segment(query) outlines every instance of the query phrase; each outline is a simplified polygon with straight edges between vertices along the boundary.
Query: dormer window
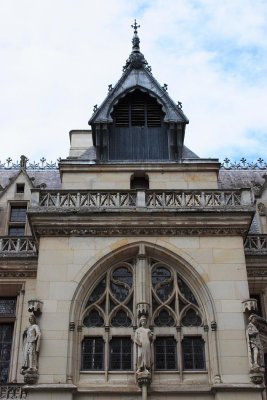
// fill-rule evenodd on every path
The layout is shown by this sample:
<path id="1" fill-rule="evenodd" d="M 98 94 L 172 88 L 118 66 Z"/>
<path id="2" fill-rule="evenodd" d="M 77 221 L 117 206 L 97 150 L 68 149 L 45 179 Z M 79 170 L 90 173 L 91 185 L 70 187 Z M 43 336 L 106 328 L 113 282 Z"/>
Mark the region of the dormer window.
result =
<path id="1" fill-rule="evenodd" d="M 113 117 L 116 127 L 127 127 L 131 126 L 142 127 L 161 127 L 163 118 L 164 115 L 162 111 L 162 107 L 155 98 L 153 98 L 146 93 L 137 90 L 134 92 L 129 94 L 119 102 L 117 106 L 114 107 Z"/>
<path id="2" fill-rule="evenodd" d="M 169 158 L 167 129 L 164 120 L 164 113 L 161 106 L 155 98 L 140 90 L 136 90 L 133 92 L 129 93 L 117 102 L 111 115 L 113 122 L 111 126 L 109 137 L 108 156 L 109 160 L 129 160 L 138 161 L 161 160 L 165 160 Z"/>
<path id="3" fill-rule="evenodd" d="M 24 193 L 25 185 L 24 183 L 17 183 L 16 186 L 16 193 L 20 194 L 23 193 Z"/>

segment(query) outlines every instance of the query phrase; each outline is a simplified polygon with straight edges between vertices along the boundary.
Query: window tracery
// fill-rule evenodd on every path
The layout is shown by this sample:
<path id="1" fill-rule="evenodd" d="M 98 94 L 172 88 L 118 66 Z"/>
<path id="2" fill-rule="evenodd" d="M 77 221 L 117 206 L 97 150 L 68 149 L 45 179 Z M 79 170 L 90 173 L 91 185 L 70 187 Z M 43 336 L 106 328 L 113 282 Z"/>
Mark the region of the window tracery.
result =
<path id="1" fill-rule="evenodd" d="M 149 326 L 154 332 L 155 339 L 153 344 L 154 360 L 154 371 L 176 371 L 180 369 L 191 370 L 205 370 L 205 343 L 201 335 L 204 333 L 203 311 L 196 294 L 177 270 L 176 266 L 170 265 L 155 259 L 141 255 L 139 258 L 127 260 L 113 265 L 96 283 L 88 294 L 82 315 L 83 327 L 81 341 L 82 352 L 81 357 L 81 370 L 86 371 L 133 371 L 136 367 L 136 359 L 135 346 L 133 338 L 141 314 L 147 312 Z M 142 291 L 143 303 L 140 303 L 140 295 Z"/>

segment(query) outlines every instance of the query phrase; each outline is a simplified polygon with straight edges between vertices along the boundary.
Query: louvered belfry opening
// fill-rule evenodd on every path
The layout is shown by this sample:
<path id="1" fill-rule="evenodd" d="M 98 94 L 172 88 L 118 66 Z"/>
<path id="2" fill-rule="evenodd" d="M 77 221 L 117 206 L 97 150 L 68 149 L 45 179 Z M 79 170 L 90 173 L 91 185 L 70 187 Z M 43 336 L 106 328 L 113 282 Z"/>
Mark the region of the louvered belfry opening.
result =
<path id="1" fill-rule="evenodd" d="M 139 90 L 133 92 L 128 94 L 117 103 L 112 114 L 113 123 L 109 140 L 109 160 L 143 160 L 141 161 L 160 159 L 168 159 L 168 143 L 167 138 L 166 125 L 163 121 L 164 115 L 162 107 L 155 98 L 151 97 L 150 95 Z"/>

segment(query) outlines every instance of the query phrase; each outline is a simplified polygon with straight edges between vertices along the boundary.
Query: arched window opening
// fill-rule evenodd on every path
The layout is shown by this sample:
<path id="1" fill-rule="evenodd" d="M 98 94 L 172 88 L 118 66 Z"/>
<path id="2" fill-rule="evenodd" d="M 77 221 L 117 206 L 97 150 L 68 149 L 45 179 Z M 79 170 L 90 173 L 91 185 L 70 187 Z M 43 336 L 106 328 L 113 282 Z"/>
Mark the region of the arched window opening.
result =
<path id="1" fill-rule="evenodd" d="M 144 173 L 134 173 L 131 178 L 130 185 L 130 189 L 136 189 L 140 190 L 149 189 L 149 177 Z"/>
<path id="2" fill-rule="evenodd" d="M 139 325 L 140 315 L 140 299 L 143 295 L 143 307 L 147 307 L 147 315 L 149 327 L 153 330 L 153 369 L 156 374 L 162 371 L 176 371 L 181 369 L 193 371 L 204 371 L 206 367 L 203 315 L 204 311 L 201 306 L 196 291 L 191 288 L 188 283 L 177 271 L 176 266 L 168 264 L 157 259 L 146 256 L 130 259 L 111 265 L 107 271 L 95 284 L 89 291 L 85 300 L 81 318 L 83 325 L 81 340 L 81 371 L 104 371 L 107 377 L 110 372 L 128 371 L 134 373 L 137 362 L 135 344 L 133 340 L 135 329 Z"/>

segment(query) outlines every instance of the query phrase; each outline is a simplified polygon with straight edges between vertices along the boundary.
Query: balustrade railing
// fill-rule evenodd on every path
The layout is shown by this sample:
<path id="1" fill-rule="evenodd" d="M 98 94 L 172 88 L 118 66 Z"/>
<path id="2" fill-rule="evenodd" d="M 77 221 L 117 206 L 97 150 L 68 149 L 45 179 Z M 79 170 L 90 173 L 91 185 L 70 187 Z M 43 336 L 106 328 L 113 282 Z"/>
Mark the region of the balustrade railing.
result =
<path id="1" fill-rule="evenodd" d="M 8 237 L 0 237 L 0 255 L 3 254 L 17 254 L 15 255 L 22 254 L 30 254 L 35 255 L 36 253 L 36 246 L 33 237 L 10 237 L 6 236 Z"/>
<path id="2" fill-rule="evenodd" d="M 4 385 L 0 385 L 0 399 L 6 400 L 13 399 L 25 399 L 27 398 L 27 394 L 25 390 L 22 386 L 23 385 L 14 384 L 8 385 L 2 384 Z"/>
<path id="3" fill-rule="evenodd" d="M 104 208 L 108 208 L 135 207 L 136 203 L 136 192 L 125 191 L 117 192 L 102 191 L 80 192 L 67 192 L 63 191 L 59 192 L 54 192 L 50 192 L 42 193 L 41 192 L 39 205 L 45 207 L 53 207 L 74 208 L 85 207 Z"/>
<path id="4" fill-rule="evenodd" d="M 241 192 L 233 191 L 166 191 L 146 191 L 146 206 L 150 208 L 166 208 L 164 207 L 185 208 L 189 207 L 192 208 L 207 207 L 238 206 L 242 206 Z"/>
<path id="5" fill-rule="evenodd" d="M 245 241 L 245 243 L 244 245 L 246 254 L 267 254 L 267 235 L 263 235 L 258 234 L 260 235 L 248 235 Z"/>
<path id="6" fill-rule="evenodd" d="M 141 207 L 150 209 L 171 208 L 205 208 L 210 209 L 218 207 L 227 207 L 250 206 L 254 203 L 250 190 L 228 190 L 223 191 L 217 190 L 203 190 L 165 191 L 155 190 L 137 191 L 133 190 L 123 191 L 83 191 L 79 192 L 75 191 L 66 191 L 42 191 L 33 193 L 32 206 L 51 208 L 61 208 L 70 209 L 84 207 L 90 208 L 105 209 L 119 208 L 121 209 Z"/>

